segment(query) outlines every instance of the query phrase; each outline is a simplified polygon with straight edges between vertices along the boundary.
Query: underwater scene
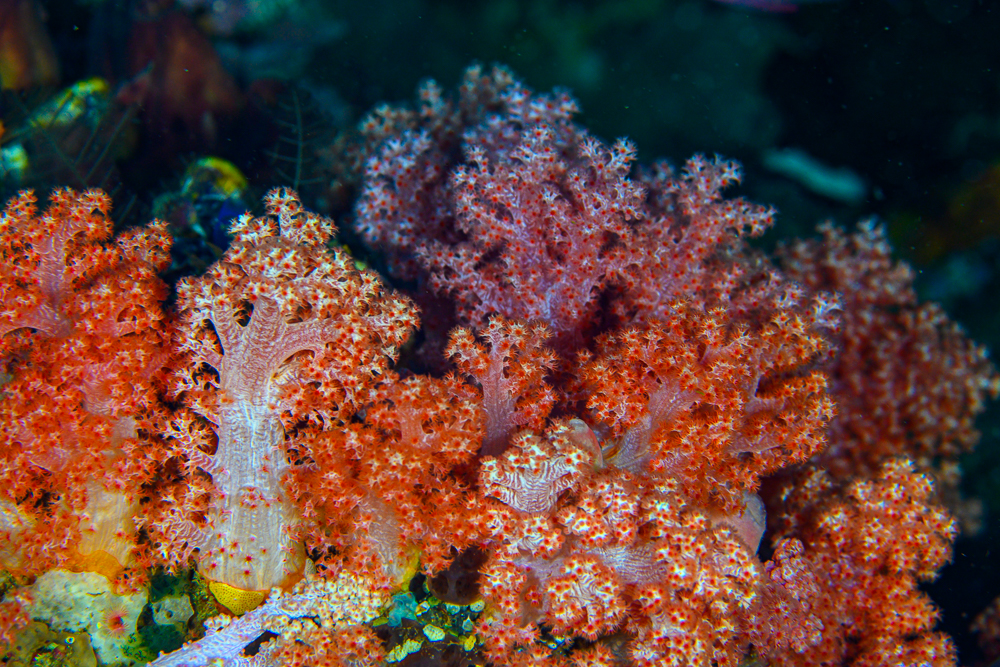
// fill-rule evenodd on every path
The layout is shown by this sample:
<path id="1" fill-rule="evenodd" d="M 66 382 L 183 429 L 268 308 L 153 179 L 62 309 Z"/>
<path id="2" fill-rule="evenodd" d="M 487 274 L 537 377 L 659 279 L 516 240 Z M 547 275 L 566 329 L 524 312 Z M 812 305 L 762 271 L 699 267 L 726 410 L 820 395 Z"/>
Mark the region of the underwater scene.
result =
<path id="1" fill-rule="evenodd" d="M 981 0 L 0 0 L 0 667 L 921 667 L 1000 666 L 1000 207 L 1000 5 Z"/>

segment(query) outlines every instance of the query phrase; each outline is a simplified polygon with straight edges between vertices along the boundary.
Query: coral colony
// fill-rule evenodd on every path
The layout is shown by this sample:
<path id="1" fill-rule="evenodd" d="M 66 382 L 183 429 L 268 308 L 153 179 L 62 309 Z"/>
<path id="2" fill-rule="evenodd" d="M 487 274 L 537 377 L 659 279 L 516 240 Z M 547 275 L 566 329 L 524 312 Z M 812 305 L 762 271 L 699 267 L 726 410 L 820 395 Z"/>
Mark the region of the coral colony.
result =
<path id="1" fill-rule="evenodd" d="M 918 587 L 948 561 L 957 526 L 933 480 L 977 439 L 972 420 L 1000 385 L 986 356 L 936 306 L 917 303 L 908 267 L 893 262 L 881 228 L 865 222 L 851 235 L 826 225 L 821 240 L 792 243 L 770 259 L 745 243 L 770 227 L 774 211 L 721 193 L 741 177 L 736 163 L 695 156 L 679 172 L 662 163 L 637 169 L 629 141 L 607 145 L 573 122 L 575 103 L 567 94 L 535 95 L 503 69 L 471 69 L 454 97 L 426 83 L 415 109 L 380 106 L 361 125 L 362 185 L 351 224 L 412 296 L 405 296 L 333 244 L 334 222 L 305 210 L 294 192 L 275 189 L 264 198 L 265 214 L 234 219 L 229 248 L 203 275 L 181 281 L 172 307 L 158 273 L 169 261 L 169 236 L 160 222 L 111 237 L 110 198 L 99 192 L 54 191 L 43 209 L 29 191 L 9 201 L 0 221 L 0 329 L 7 377 L 0 405 L 0 565 L 26 582 L 52 571 L 99 573 L 120 592 L 142 588 L 151 568 L 196 568 L 227 613 L 207 621 L 207 635 L 153 661 L 154 666 L 375 665 L 449 641 L 441 624 L 425 624 L 421 639 L 394 644 L 373 620 L 429 613 L 406 593 L 415 577 L 471 577 L 478 583 L 470 600 L 446 600 L 470 635 L 453 648 L 491 665 L 735 665 L 754 657 L 775 665 L 949 665 L 957 660 L 950 638 L 934 630 L 938 612 Z M 10 639 L 37 610 L 31 588 L 12 588 L 0 608 L 0 625 Z"/>

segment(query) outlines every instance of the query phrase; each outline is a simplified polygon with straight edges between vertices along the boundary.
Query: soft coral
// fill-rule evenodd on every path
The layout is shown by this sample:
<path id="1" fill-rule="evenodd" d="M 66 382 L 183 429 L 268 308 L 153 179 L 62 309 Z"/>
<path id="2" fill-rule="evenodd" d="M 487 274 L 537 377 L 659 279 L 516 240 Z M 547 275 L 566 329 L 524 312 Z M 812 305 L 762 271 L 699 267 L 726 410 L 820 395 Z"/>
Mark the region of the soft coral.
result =
<path id="1" fill-rule="evenodd" d="M 57 190 L 51 196 L 49 206 L 39 214 L 33 193 L 25 191 L 9 202 L 0 221 L 0 250 L 5 260 L 0 273 L 0 330 L 12 380 L 5 385 L 0 432 L 2 529 L 4 562 L 8 567 L 32 571 L 66 561 L 107 571 L 129 562 L 136 532 L 132 516 L 139 511 L 138 497 L 167 453 L 148 433 L 164 418 L 157 386 L 170 353 L 170 335 L 161 305 L 167 290 L 156 274 L 168 261 L 169 238 L 161 222 L 121 234 L 111 243 L 110 197 L 99 191 Z"/>

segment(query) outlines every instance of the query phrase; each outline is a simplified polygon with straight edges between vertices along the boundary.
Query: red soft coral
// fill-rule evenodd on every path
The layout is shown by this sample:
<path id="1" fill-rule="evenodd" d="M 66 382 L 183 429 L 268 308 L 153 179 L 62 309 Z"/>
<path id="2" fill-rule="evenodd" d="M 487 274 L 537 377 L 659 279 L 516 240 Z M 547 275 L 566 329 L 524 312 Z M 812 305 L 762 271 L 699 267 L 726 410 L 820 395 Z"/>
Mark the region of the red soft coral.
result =
<path id="1" fill-rule="evenodd" d="M 551 334 L 545 325 L 537 324 L 529 325 L 497 316 L 492 318 L 479 337 L 470 329 L 460 328 L 453 331 L 446 353 L 452 358 L 459 370 L 478 385 L 485 428 L 481 451 L 485 455 L 497 455 L 505 449 L 511 436 L 518 427 L 541 428 L 556 399 L 556 393 L 543 379 L 555 367 L 555 355 L 544 345 Z"/>
<path id="2" fill-rule="evenodd" d="M 189 366 L 177 373 L 176 389 L 190 409 L 208 421 L 217 439 L 213 452 L 204 432 L 190 427 L 175 429 L 192 467 L 210 475 L 217 494 L 203 517 L 194 516 L 188 524 L 201 526 L 193 535 L 165 536 L 181 554 L 199 548 L 200 568 L 211 580 L 239 590 L 263 591 L 301 576 L 304 555 L 296 528 L 302 512 L 290 496 L 283 479 L 292 466 L 304 462 L 289 460 L 287 452 L 299 448 L 295 440 L 311 438 L 310 429 L 335 429 L 371 399 L 371 391 L 419 320 L 410 302 L 385 290 L 374 273 L 356 270 L 353 259 L 342 250 L 329 251 L 326 244 L 335 229 L 332 221 L 304 210 L 293 192 L 275 189 L 264 198 L 268 215 L 257 219 L 247 213 L 232 222 L 233 242 L 220 261 L 201 278 L 184 280 L 179 287 L 180 347 L 189 356 Z"/>
<path id="3" fill-rule="evenodd" d="M 730 320 L 721 308 L 703 314 L 681 301 L 672 305 L 672 314 L 665 323 L 630 329 L 604 338 L 595 353 L 582 353 L 578 372 L 579 386 L 596 421 L 605 425 L 611 437 L 604 445 L 604 458 L 617 467 L 638 473 L 651 470 L 679 481 L 686 492 L 703 503 L 718 503 L 731 510 L 742 502 L 743 493 L 755 490 L 761 476 L 808 458 L 825 444 L 825 427 L 833 412 L 833 403 L 827 395 L 825 377 L 810 366 L 826 352 L 826 344 L 801 308 L 776 313 L 770 322 L 754 330 Z"/>
<path id="4" fill-rule="evenodd" d="M 169 451 L 152 436 L 166 418 L 157 384 L 170 355 L 170 335 L 161 305 L 167 290 L 156 274 L 168 261 L 169 238 L 162 222 L 124 233 L 111 241 L 110 197 L 99 191 L 78 192 L 55 190 L 45 211 L 39 212 L 32 192 L 24 192 L 9 202 L 0 221 L 0 251 L 5 259 L 0 274 L 0 330 L 12 379 L 5 386 L 0 411 L 0 457 L 3 554 L 6 567 L 33 572 L 64 562 L 111 573 L 132 560 L 136 534 L 133 517 L 140 513 L 139 498 Z"/>
<path id="5" fill-rule="evenodd" d="M 859 473 L 870 474 L 887 458 L 905 453 L 926 469 L 938 457 L 955 458 L 978 442 L 979 434 L 974 425 L 975 416 L 985 408 L 986 399 L 1000 394 L 1000 379 L 984 348 L 970 341 L 965 334 L 935 303 L 919 304 L 913 286 L 914 274 L 908 265 L 893 261 L 884 230 L 868 221 L 850 236 L 832 225 L 821 226 L 822 240 L 800 241 L 788 246 L 783 253 L 789 275 L 811 290 L 835 291 L 841 296 L 842 325 L 832 338 L 837 353 L 828 367 L 839 409 L 831 427 L 831 446 L 822 459 L 832 473 L 843 479 Z"/>
<path id="6" fill-rule="evenodd" d="M 760 604 L 754 611 L 755 643 L 770 657 L 789 665 L 845 664 L 887 664 L 909 656 L 923 655 L 922 665 L 953 665 L 955 650 L 947 636 L 932 631 L 939 615 L 929 597 L 918 589 L 918 582 L 932 579 L 951 556 L 951 543 L 957 532 L 957 524 L 933 499 L 933 487 L 927 476 L 916 472 L 910 460 L 893 458 L 882 465 L 875 479 L 860 479 L 840 487 L 823 470 L 805 470 L 794 483 L 787 481 L 782 504 L 774 524 L 779 545 Z"/>

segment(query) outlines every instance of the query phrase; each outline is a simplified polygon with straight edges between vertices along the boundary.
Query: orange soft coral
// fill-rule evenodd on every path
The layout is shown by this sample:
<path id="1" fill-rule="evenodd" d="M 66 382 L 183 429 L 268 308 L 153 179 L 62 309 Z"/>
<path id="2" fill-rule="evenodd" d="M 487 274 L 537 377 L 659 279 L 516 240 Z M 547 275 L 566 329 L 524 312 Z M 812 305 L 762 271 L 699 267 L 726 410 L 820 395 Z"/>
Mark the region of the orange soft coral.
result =
<path id="1" fill-rule="evenodd" d="M 629 650 L 635 664 L 737 664 L 747 640 L 738 636 L 736 622 L 755 599 L 760 567 L 752 553 L 757 544 L 747 545 L 728 521 L 716 519 L 687 500 L 675 483 L 603 465 L 599 453 L 588 446 L 579 420 L 558 422 L 543 435 L 522 431 L 500 458 L 484 460 L 480 484 L 487 498 L 485 510 L 491 556 L 483 569 L 482 593 L 489 605 L 479 625 L 489 659 L 496 665 L 518 665 L 536 648 L 540 623 L 563 635 L 595 640 L 623 631 L 632 637 Z"/>
<path id="2" fill-rule="evenodd" d="M 761 603 L 753 612 L 754 641 L 761 651 L 782 664 L 796 665 L 841 664 L 908 664 L 953 665 L 955 652 L 948 637 L 932 631 L 939 615 L 928 596 L 917 588 L 918 582 L 930 580 L 951 557 L 951 543 L 957 532 L 957 523 L 932 501 L 933 487 L 926 474 L 915 473 L 913 464 L 904 458 L 885 462 L 874 479 L 861 479 L 839 487 L 824 470 L 804 471 L 794 483 L 788 482 L 775 523 L 778 546 L 773 564 L 769 564 Z"/>
<path id="3" fill-rule="evenodd" d="M 768 320 L 738 322 L 721 308 L 704 312 L 680 300 L 670 304 L 670 319 L 610 334 L 580 358 L 570 390 L 589 410 L 593 430 L 581 419 L 558 420 L 543 434 L 527 429 L 515 435 L 501 456 L 484 458 L 479 474 L 491 554 L 483 570 L 483 594 L 489 605 L 480 625 L 489 658 L 496 664 L 516 664 L 532 650 L 540 624 L 560 634 L 595 640 L 623 631 L 631 638 L 628 652 L 637 665 L 738 664 L 750 640 L 744 625 L 756 598 L 762 567 L 754 555 L 763 530 L 762 505 L 754 493 L 761 476 L 805 460 L 825 444 L 825 429 L 834 409 L 818 364 L 827 357 L 828 345 L 821 330 L 831 325 L 832 302 L 819 298 L 807 302 L 791 291 L 774 299 L 775 309 Z"/>
<path id="4" fill-rule="evenodd" d="M 293 192 L 275 189 L 264 198 L 268 216 L 257 218 L 245 213 L 230 226 L 235 239 L 224 255 L 202 278 L 185 280 L 179 287 L 180 347 L 190 358 L 188 369 L 178 373 L 176 388 L 188 406 L 210 424 L 218 443 L 213 447 L 193 426 L 176 429 L 179 437 L 191 436 L 184 445 L 191 466 L 211 475 L 215 493 L 203 516 L 193 516 L 187 525 L 193 529 L 176 536 L 162 534 L 180 554 L 199 549 L 199 568 L 211 580 L 236 591 L 265 591 L 301 576 L 305 554 L 296 529 L 302 513 L 282 481 L 295 463 L 287 455 L 298 439 L 314 437 L 309 433 L 339 426 L 370 399 L 373 385 L 382 376 L 418 320 L 410 302 L 384 289 L 374 273 L 355 270 L 353 259 L 341 250 L 328 251 L 326 244 L 335 229 L 332 221 L 304 210 Z"/>
<path id="5" fill-rule="evenodd" d="M 306 434 L 291 445 L 302 463 L 291 470 L 286 483 L 300 503 L 311 509 L 302 526 L 308 547 L 320 555 L 319 562 L 330 567 L 337 560 L 341 566 L 387 584 L 400 585 L 411 571 L 417 554 L 428 572 L 438 572 L 459 551 L 477 542 L 480 536 L 475 502 L 468 493 L 462 470 L 471 466 L 481 439 L 481 420 L 470 390 L 454 378 L 434 379 L 418 375 L 402 380 L 389 373 L 372 394 L 373 402 L 365 411 L 364 417 L 331 431 Z"/>
<path id="6" fill-rule="evenodd" d="M 529 325 L 499 316 L 491 318 L 478 339 L 471 329 L 459 328 L 452 332 L 446 353 L 455 363 L 460 371 L 478 385 L 485 424 L 485 431 L 481 451 L 485 455 L 495 455 L 504 451 L 510 437 L 518 427 L 542 427 L 556 399 L 556 393 L 542 379 L 555 367 L 555 355 L 543 345 L 551 335 L 549 330 L 542 324 Z"/>
<path id="7" fill-rule="evenodd" d="M 597 423 L 604 424 L 611 438 L 604 444 L 604 458 L 617 467 L 638 473 L 649 470 L 680 481 L 686 493 L 703 503 L 716 503 L 729 510 L 742 503 L 742 494 L 754 490 L 761 476 L 806 459 L 825 444 L 825 427 L 834 412 L 823 375 L 810 366 L 827 351 L 824 339 L 815 329 L 815 309 L 791 308 L 777 312 L 765 325 L 753 329 L 732 322 L 721 309 L 702 313 L 682 302 L 676 302 L 670 320 L 604 337 L 596 353 L 583 353 L 578 373 L 580 388 Z"/>
<path id="8" fill-rule="evenodd" d="M 0 275 L 0 331 L 12 380 L 4 386 L 5 396 L 0 406 L 0 454 L 1 458 L 0 533 L 6 545 L 0 548 L 6 566 L 34 572 L 60 562 L 109 572 L 131 561 L 140 495 L 167 451 L 151 436 L 165 417 L 156 386 L 170 352 L 170 338 L 161 304 L 167 290 L 156 274 L 168 261 L 169 238 L 161 222 L 121 234 L 111 243 L 110 199 L 103 192 L 54 191 L 47 209 L 39 213 L 32 192 L 24 192 L 9 202 L 0 222 L 0 251 L 4 260 Z"/>

